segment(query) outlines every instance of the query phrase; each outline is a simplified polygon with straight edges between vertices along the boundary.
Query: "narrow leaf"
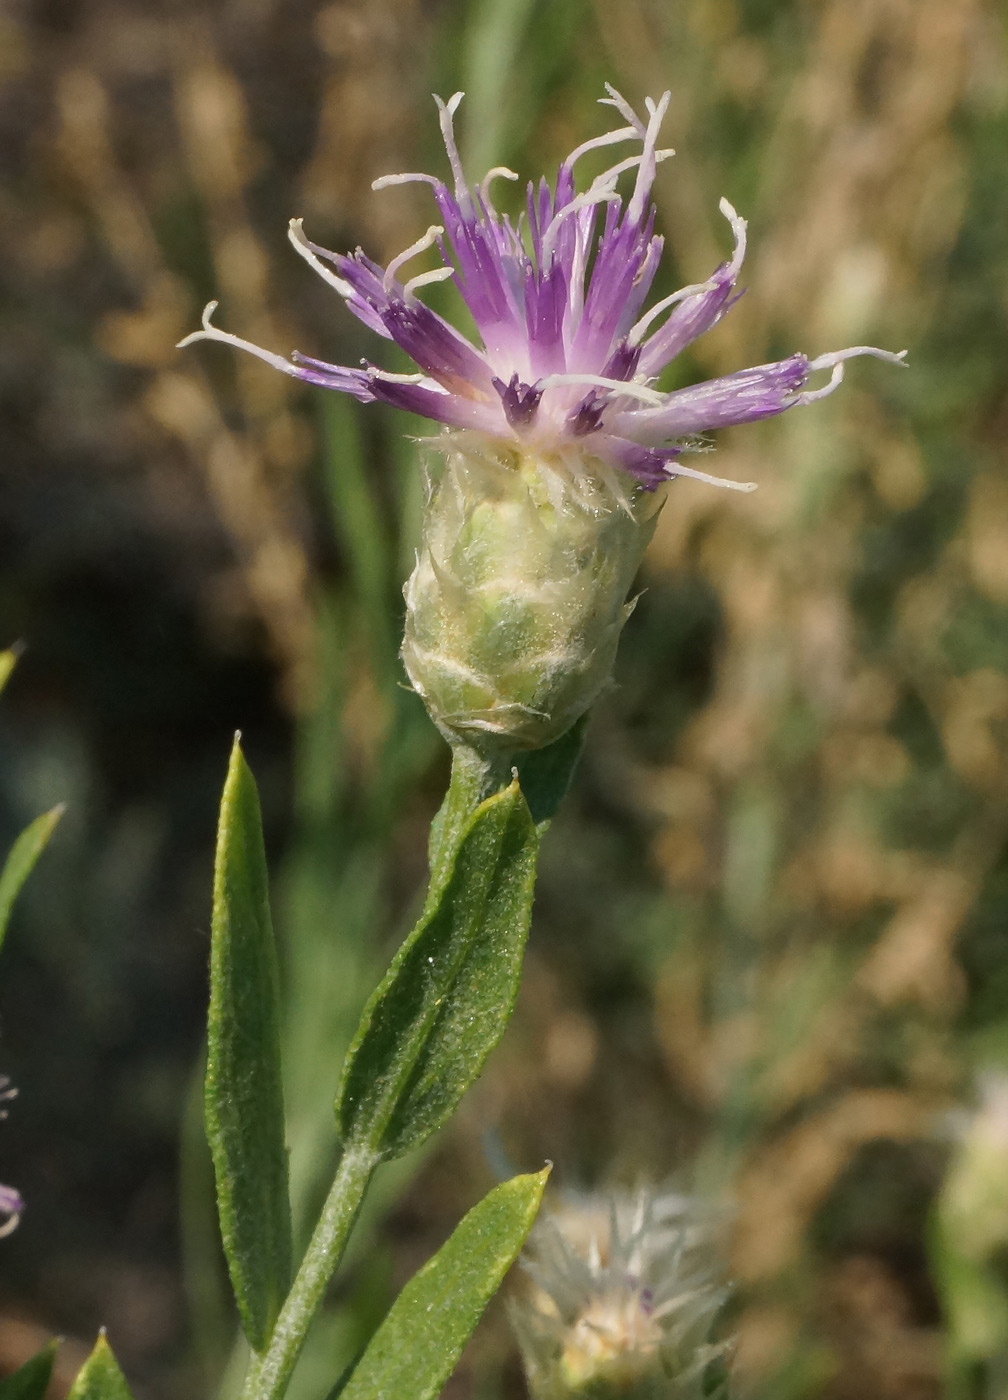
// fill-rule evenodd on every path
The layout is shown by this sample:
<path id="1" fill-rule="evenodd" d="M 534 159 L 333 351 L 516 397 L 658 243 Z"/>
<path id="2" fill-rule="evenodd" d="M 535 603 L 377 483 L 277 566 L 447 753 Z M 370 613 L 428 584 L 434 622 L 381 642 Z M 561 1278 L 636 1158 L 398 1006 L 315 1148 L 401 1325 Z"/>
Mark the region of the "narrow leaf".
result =
<path id="1" fill-rule="evenodd" d="M 541 836 L 569 789 L 583 746 L 589 715 L 584 715 L 562 736 L 545 747 L 520 756 L 517 760 L 519 779 L 534 822 Z"/>
<path id="2" fill-rule="evenodd" d="M 3 942 L 13 905 L 16 898 L 49 840 L 64 810 L 62 804 L 35 819 L 17 839 L 0 873 L 0 947 Z"/>
<path id="3" fill-rule="evenodd" d="M 538 838 L 517 782 L 509 787 L 480 804 L 464 829 L 451 867 L 369 1003 L 347 1058 L 336 1106 L 337 1122 L 343 1138 L 383 1158 L 395 1157 L 420 1144 L 448 1118 L 503 1033 L 515 1002 L 531 911 Z"/>
<path id="4" fill-rule="evenodd" d="M 535 1219 L 549 1172 L 548 1168 L 537 1174 L 516 1177 L 496 1188 L 465 1216 L 444 1247 L 405 1285 L 341 1393 L 341 1400 L 429 1400 L 440 1393 L 482 1314 L 520 1250 Z"/>
<path id="5" fill-rule="evenodd" d="M 54 1340 L 48 1344 L 10 1375 L 0 1382 L 0 1400 L 42 1400 L 50 1383 L 54 1362 L 59 1343 Z"/>
<path id="6" fill-rule="evenodd" d="M 259 803 L 255 783 L 236 738 L 221 804 L 214 879 L 208 1031 L 208 1053 L 204 1100 L 206 1132 L 214 1163 L 221 1230 L 231 1280 L 246 1336 L 255 1351 L 264 1349 L 290 1281 L 291 1235 L 280 1054 L 277 962 L 269 907 L 268 882 Z"/>
<path id="7" fill-rule="evenodd" d="M 128 1386 L 102 1330 L 92 1352 L 78 1374 L 67 1396 L 67 1400 L 133 1400 Z"/>

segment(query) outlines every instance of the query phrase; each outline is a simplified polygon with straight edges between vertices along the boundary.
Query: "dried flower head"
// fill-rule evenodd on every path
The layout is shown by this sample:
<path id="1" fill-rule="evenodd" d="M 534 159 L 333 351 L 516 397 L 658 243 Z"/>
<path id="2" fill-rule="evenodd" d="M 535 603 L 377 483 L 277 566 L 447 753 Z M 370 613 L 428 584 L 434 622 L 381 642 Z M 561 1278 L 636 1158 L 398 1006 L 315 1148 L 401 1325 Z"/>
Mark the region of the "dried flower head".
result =
<path id="1" fill-rule="evenodd" d="M 296 353 L 288 360 L 215 328 L 210 319 L 217 303 L 207 306 L 201 330 L 183 340 L 215 339 L 249 351 L 291 376 L 367 400 L 391 403 L 458 431 L 475 433 L 522 454 L 551 457 L 577 473 L 587 463 L 625 495 L 633 481 L 649 489 L 680 474 L 712 480 L 679 460 L 691 439 L 707 430 L 761 419 L 826 396 L 840 384 L 848 358 L 868 354 L 899 363 L 904 356 L 862 345 L 810 358 L 800 354 L 673 392 L 658 392 L 653 381 L 669 362 L 719 321 L 734 300 L 745 248 L 746 224 L 725 199 L 720 205 L 736 240 L 733 254 L 703 283 L 687 286 L 642 312 L 659 264 L 663 241 L 654 231 L 655 209 L 650 200 L 657 164 L 674 153 L 656 145 L 670 95 L 646 103 L 646 121 L 611 87 L 602 102 L 614 108 L 624 124 L 577 147 L 560 165 L 552 190 L 545 180 L 528 186 L 525 212 L 516 223 L 496 211 L 490 191 L 495 178 L 518 179 L 507 167 L 494 167 L 476 187 L 467 184 L 452 127 L 462 94 L 436 101 L 453 183 L 425 174 L 389 175 L 375 182 L 375 188 L 412 181 L 429 183 L 442 221 L 382 268 L 359 249 L 353 255 L 336 254 L 309 241 L 298 218 L 289 225 L 292 244 L 368 327 L 399 346 L 419 367 L 415 375 L 392 374 L 371 364 L 351 369 Z M 475 345 L 419 299 L 422 287 L 441 280 L 453 280 L 471 315 L 482 344 Z M 588 151 L 624 143 L 639 144 L 640 151 L 614 163 L 579 193 L 575 187 L 575 166 Z M 402 268 L 428 250 L 436 250 L 442 265 L 400 281 Z M 628 170 L 636 173 L 628 200 L 617 194 L 618 179 Z M 831 377 L 819 388 L 806 388 L 811 375 L 828 370 Z"/>
<path id="2" fill-rule="evenodd" d="M 510 1308 L 532 1392 L 538 1400 L 568 1400 L 577 1396 L 603 1400 L 618 1396 L 631 1400 L 686 1400 L 718 1392 L 718 1383 L 712 1373 L 729 1344 L 710 1342 L 711 1328 L 728 1292 L 721 1284 L 713 1217 L 691 1197 L 672 1194 L 657 1196 L 643 1190 L 634 1196 L 588 1197 L 574 1200 L 537 1222 L 522 1262 L 535 1285 L 527 1297 Z"/>

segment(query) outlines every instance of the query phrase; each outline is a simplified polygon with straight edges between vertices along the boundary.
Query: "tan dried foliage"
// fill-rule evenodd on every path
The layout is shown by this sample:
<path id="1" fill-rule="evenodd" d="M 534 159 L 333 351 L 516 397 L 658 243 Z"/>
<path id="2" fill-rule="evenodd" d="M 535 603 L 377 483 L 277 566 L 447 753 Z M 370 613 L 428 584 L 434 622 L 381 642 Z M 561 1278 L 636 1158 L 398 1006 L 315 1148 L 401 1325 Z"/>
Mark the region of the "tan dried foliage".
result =
<path id="1" fill-rule="evenodd" d="M 402 66 L 425 40 L 420 16 L 409 0 L 319 6 L 314 19 L 318 49 L 328 59 L 314 151 L 297 175 L 304 206 L 276 212 L 276 226 L 264 230 L 253 216 L 251 192 L 271 158 L 253 135 L 245 90 L 222 53 L 235 39 L 227 17 L 123 14 L 113 7 L 97 7 L 69 65 L 36 51 L 32 56 L 54 88 L 54 120 L 38 138 L 44 159 L 67 189 L 72 216 L 47 208 L 31 251 L 38 271 L 70 266 L 81 253 L 83 228 L 92 228 L 128 290 L 130 306 L 104 312 L 92 329 L 100 353 L 143 372 L 134 401 L 124 406 L 137 449 L 156 459 L 147 470 L 162 477 L 173 444 L 180 450 L 175 470 L 196 473 L 233 544 L 237 570 L 218 579 L 208 601 L 222 626 L 229 616 L 256 615 L 264 625 L 289 704 L 299 709 L 313 694 L 313 615 L 301 479 L 314 446 L 293 384 L 251 357 L 235 357 L 211 386 L 199 355 L 178 356 L 174 343 L 195 325 L 201 308 L 192 284 L 175 270 L 156 224 L 158 206 L 188 188 L 196 200 L 212 260 L 213 282 L 230 330 L 281 352 L 305 339 L 283 308 L 274 253 L 289 215 L 305 212 L 323 224 L 355 227 L 385 255 L 398 246 L 417 203 L 411 190 L 376 199 L 367 187 L 376 174 L 408 164 L 414 84 L 402 81 Z M 161 166 L 138 171 L 123 155 L 127 85 L 140 79 L 168 92 L 170 128 L 157 151 Z M 246 17 L 251 28 L 264 25 L 269 14 L 251 7 Z"/>

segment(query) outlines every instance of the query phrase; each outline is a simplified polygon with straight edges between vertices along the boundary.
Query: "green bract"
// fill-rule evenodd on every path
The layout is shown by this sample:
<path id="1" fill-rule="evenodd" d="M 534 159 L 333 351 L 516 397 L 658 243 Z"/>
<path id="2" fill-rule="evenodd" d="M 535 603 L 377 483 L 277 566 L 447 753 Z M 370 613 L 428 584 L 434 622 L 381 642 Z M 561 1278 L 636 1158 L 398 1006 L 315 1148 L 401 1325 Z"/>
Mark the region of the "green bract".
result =
<path id="1" fill-rule="evenodd" d="M 414 571 L 405 588 L 407 607 L 403 659 L 410 678 L 448 742 L 509 751 L 538 748 L 561 736 L 594 702 L 610 677 L 620 633 L 633 607 L 626 599 L 652 531 L 661 499 L 652 493 L 620 491 L 602 466 L 595 476 L 580 461 L 575 474 L 560 457 L 542 458 L 447 435 L 430 457 L 422 542 Z"/>

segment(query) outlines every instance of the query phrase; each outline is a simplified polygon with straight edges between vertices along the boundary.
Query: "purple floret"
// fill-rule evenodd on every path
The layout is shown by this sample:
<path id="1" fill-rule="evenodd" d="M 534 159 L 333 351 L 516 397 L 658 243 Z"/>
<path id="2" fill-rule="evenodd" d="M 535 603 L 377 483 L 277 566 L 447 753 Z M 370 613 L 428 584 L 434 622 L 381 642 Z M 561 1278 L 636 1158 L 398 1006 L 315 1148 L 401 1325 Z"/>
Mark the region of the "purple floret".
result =
<path id="1" fill-rule="evenodd" d="M 204 313 L 203 328 L 180 343 L 213 338 L 249 351 L 294 377 L 369 401 L 384 401 L 456 430 L 472 431 L 521 451 L 555 455 L 572 466 L 588 458 L 627 473 L 648 490 L 680 474 L 735 487 L 687 467 L 679 459 L 691 441 L 708 430 L 763 419 L 824 396 L 840 385 L 846 359 L 863 354 L 901 363 L 904 356 L 871 347 L 856 347 L 810 359 L 801 354 L 668 393 L 655 389 L 656 378 L 668 363 L 719 321 L 740 294 L 736 287 L 745 251 L 746 224 L 726 200 L 720 203 L 735 238 L 734 252 L 705 282 L 681 290 L 643 311 L 663 250 L 650 197 L 658 163 L 673 152 L 657 149 L 657 138 L 670 98 L 646 102 L 646 122 L 611 87 L 606 102 L 626 124 L 580 146 L 560 166 L 553 186 L 529 183 L 525 211 L 515 226 L 493 206 L 489 187 L 495 178 L 519 178 L 504 167 L 494 168 L 477 187 L 466 183 L 452 125 L 462 94 L 436 101 L 453 183 L 420 173 L 384 177 L 374 187 L 415 180 L 429 183 L 442 221 L 383 269 L 358 249 L 354 255 L 335 254 L 308 241 L 298 220 L 291 221 L 290 241 L 366 326 L 400 347 L 419 368 L 415 375 L 394 375 L 370 364 L 356 370 L 295 354 L 288 360 L 219 330 L 210 323 L 215 302 Z M 480 342 L 474 344 L 417 297 L 421 286 L 452 279 L 474 321 Z M 579 194 L 574 179 L 575 163 L 589 150 L 627 142 L 639 142 L 640 152 L 609 167 Z M 428 250 L 437 250 L 442 266 L 401 283 L 398 268 Z M 633 190 L 625 201 L 617 192 L 619 176 L 635 170 Z M 818 389 L 805 388 L 812 373 L 829 369 L 830 380 Z"/>

